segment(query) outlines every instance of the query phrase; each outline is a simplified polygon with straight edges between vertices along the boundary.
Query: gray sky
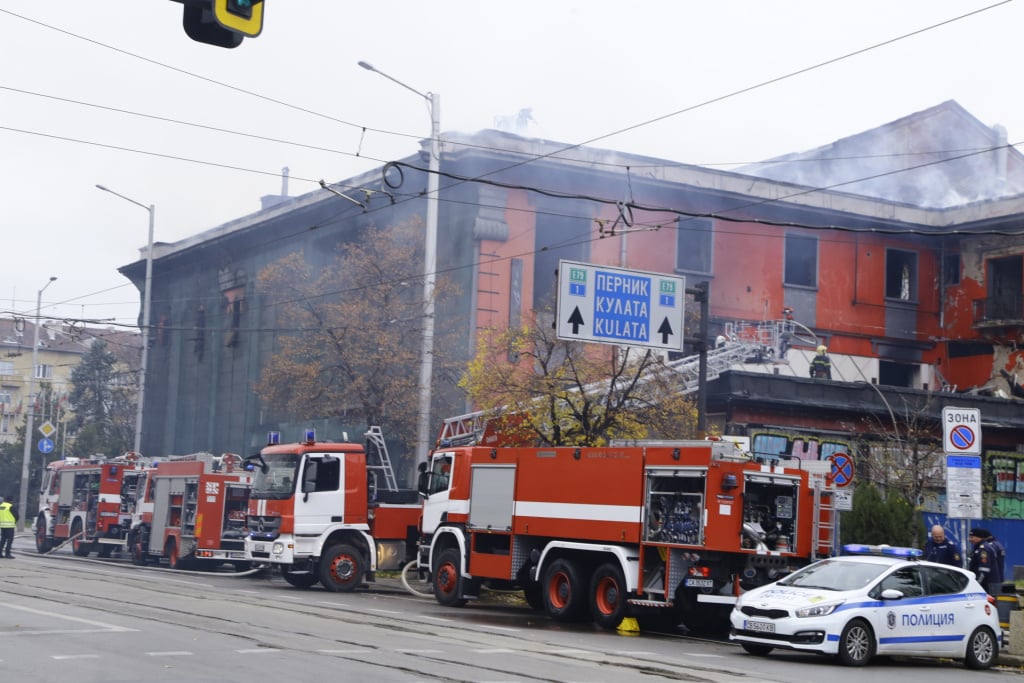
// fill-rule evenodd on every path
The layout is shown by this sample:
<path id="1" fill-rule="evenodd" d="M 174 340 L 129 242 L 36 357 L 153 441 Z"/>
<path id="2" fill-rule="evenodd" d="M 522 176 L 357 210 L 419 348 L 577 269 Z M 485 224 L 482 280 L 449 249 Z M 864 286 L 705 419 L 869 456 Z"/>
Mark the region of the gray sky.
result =
<path id="1" fill-rule="evenodd" d="M 94 187 L 97 182 L 156 210 L 156 241 L 175 241 L 258 210 L 260 196 L 281 191 L 281 167 L 290 167 L 292 196 L 315 190 L 319 179 L 338 181 L 413 152 L 430 130 L 425 100 L 356 64 L 361 59 L 420 91 L 441 93 L 441 130 L 470 132 L 495 127 L 496 119 L 533 108 L 527 135 L 721 168 L 813 148 L 954 98 L 983 123 L 1005 125 L 1011 143 L 1024 141 L 1024 60 L 1019 56 L 1024 4 L 1010 0 L 706 1 L 655 0 L 628 5 L 620 0 L 482 2 L 466 1 L 348 3 L 337 0 L 266 0 L 264 33 L 231 50 L 194 43 L 181 29 L 181 4 L 167 0 L 109 0 L 105 2 L 6 0 L 0 6 L 0 240 L 0 314 L 33 312 L 37 292 L 52 275 L 59 278 L 43 294 L 43 316 L 136 322 L 139 294 L 116 269 L 137 259 L 146 241 L 147 211 Z"/>

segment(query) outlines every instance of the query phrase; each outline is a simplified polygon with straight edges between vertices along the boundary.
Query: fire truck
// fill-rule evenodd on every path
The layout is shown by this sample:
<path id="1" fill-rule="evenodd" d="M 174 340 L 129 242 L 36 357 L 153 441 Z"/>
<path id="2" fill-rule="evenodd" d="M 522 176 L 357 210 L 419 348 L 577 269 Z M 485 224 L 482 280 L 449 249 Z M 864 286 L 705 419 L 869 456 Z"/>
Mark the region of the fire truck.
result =
<path id="1" fill-rule="evenodd" d="M 417 491 L 399 489 L 379 426 L 366 433 L 368 449 L 358 443 L 317 441 L 314 430 L 307 430 L 301 443 L 281 444 L 278 432 L 270 432 L 267 446 L 246 460 L 256 475 L 249 503 L 247 522 L 250 534 L 245 546 L 252 560 L 278 565 L 283 578 L 294 587 L 308 588 L 319 582 L 331 592 L 350 592 L 365 581 L 374 581 L 376 571 L 401 568 L 415 557 L 420 510 Z"/>
<path id="2" fill-rule="evenodd" d="M 141 511 L 126 540 L 134 564 L 141 565 L 164 558 L 172 569 L 198 568 L 230 563 L 240 570 L 248 567 L 249 563 L 245 548 L 245 519 L 253 475 L 242 468 L 242 457 L 228 452 L 218 457 L 208 452 L 181 456 L 170 456 L 153 463 L 153 467 L 145 471 L 144 485 L 139 489 L 143 494 L 138 506 Z"/>
<path id="3" fill-rule="evenodd" d="M 522 589 L 529 605 L 562 622 L 589 617 L 603 628 L 617 628 L 626 617 L 684 625 L 695 631 L 712 632 L 727 627 L 728 614 L 739 593 L 775 580 L 809 562 L 832 553 L 835 513 L 828 463 L 756 461 L 727 441 L 686 441 L 668 445 L 589 448 L 441 447 L 433 452 L 417 486 L 424 499 L 417 567 L 441 605 L 459 606 L 478 596 L 482 587 Z"/>
<path id="4" fill-rule="evenodd" d="M 115 549 L 122 548 L 137 513 L 137 491 L 144 474 L 145 462 L 133 452 L 110 460 L 102 456 L 85 459 L 72 457 L 49 463 L 43 474 L 39 497 L 39 506 L 33 527 L 37 551 L 42 554 L 71 539 L 74 555 L 85 556 L 94 551 L 101 557 L 108 557 Z"/>

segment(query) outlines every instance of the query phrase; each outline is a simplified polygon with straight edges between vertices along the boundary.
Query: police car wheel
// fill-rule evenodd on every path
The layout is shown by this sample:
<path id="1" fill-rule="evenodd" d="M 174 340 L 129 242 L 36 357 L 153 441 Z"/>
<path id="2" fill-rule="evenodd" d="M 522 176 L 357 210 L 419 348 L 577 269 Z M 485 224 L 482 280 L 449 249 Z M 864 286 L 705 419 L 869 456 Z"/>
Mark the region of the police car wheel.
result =
<path id="1" fill-rule="evenodd" d="M 980 627 L 973 632 L 968 640 L 965 658 L 965 665 L 972 669 L 986 669 L 992 666 L 997 656 L 998 646 L 994 635 L 988 628 Z"/>
<path id="2" fill-rule="evenodd" d="M 848 623 L 844 628 L 840 636 L 838 656 L 842 664 L 849 666 L 864 666 L 873 658 L 876 647 L 874 634 L 868 623 L 861 619 L 855 619 Z"/>

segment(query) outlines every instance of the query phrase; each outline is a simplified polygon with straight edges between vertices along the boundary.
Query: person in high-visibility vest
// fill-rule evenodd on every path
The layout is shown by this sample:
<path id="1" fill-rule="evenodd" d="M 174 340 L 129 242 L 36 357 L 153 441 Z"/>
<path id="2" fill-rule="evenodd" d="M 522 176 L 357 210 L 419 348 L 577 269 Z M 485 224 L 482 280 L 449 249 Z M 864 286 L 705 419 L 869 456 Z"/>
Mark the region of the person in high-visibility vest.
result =
<path id="1" fill-rule="evenodd" d="M 0 497 L 0 557 L 7 558 L 13 558 L 11 550 L 18 517 L 17 513 L 13 506 L 2 497 Z"/>

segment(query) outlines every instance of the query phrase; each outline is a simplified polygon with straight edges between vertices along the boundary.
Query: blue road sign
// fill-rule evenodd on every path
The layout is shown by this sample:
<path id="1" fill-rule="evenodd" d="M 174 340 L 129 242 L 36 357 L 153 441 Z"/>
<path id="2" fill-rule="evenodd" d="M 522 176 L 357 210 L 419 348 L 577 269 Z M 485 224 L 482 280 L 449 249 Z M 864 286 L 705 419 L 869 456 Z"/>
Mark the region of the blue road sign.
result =
<path id="1" fill-rule="evenodd" d="M 621 269 L 562 260 L 559 265 L 559 283 L 557 337 L 564 340 L 585 341 L 670 350 L 682 350 L 685 291 L 685 279 L 680 276 Z"/>
<path id="2" fill-rule="evenodd" d="M 835 454 L 831 457 L 832 463 L 831 473 L 834 485 L 838 487 L 844 487 L 849 485 L 852 481 L 854 477 L 854 466 L 852 458 L 846 453 L 840 452 Z"/>
<path id="3" fill-rule="evenodd" d="M 51 439 L 47 438 L 43 438 L 39 440 L 37 445 L 39 451 L 45 454 L 51 453 L 54 449 L 54 443 Z"/>

